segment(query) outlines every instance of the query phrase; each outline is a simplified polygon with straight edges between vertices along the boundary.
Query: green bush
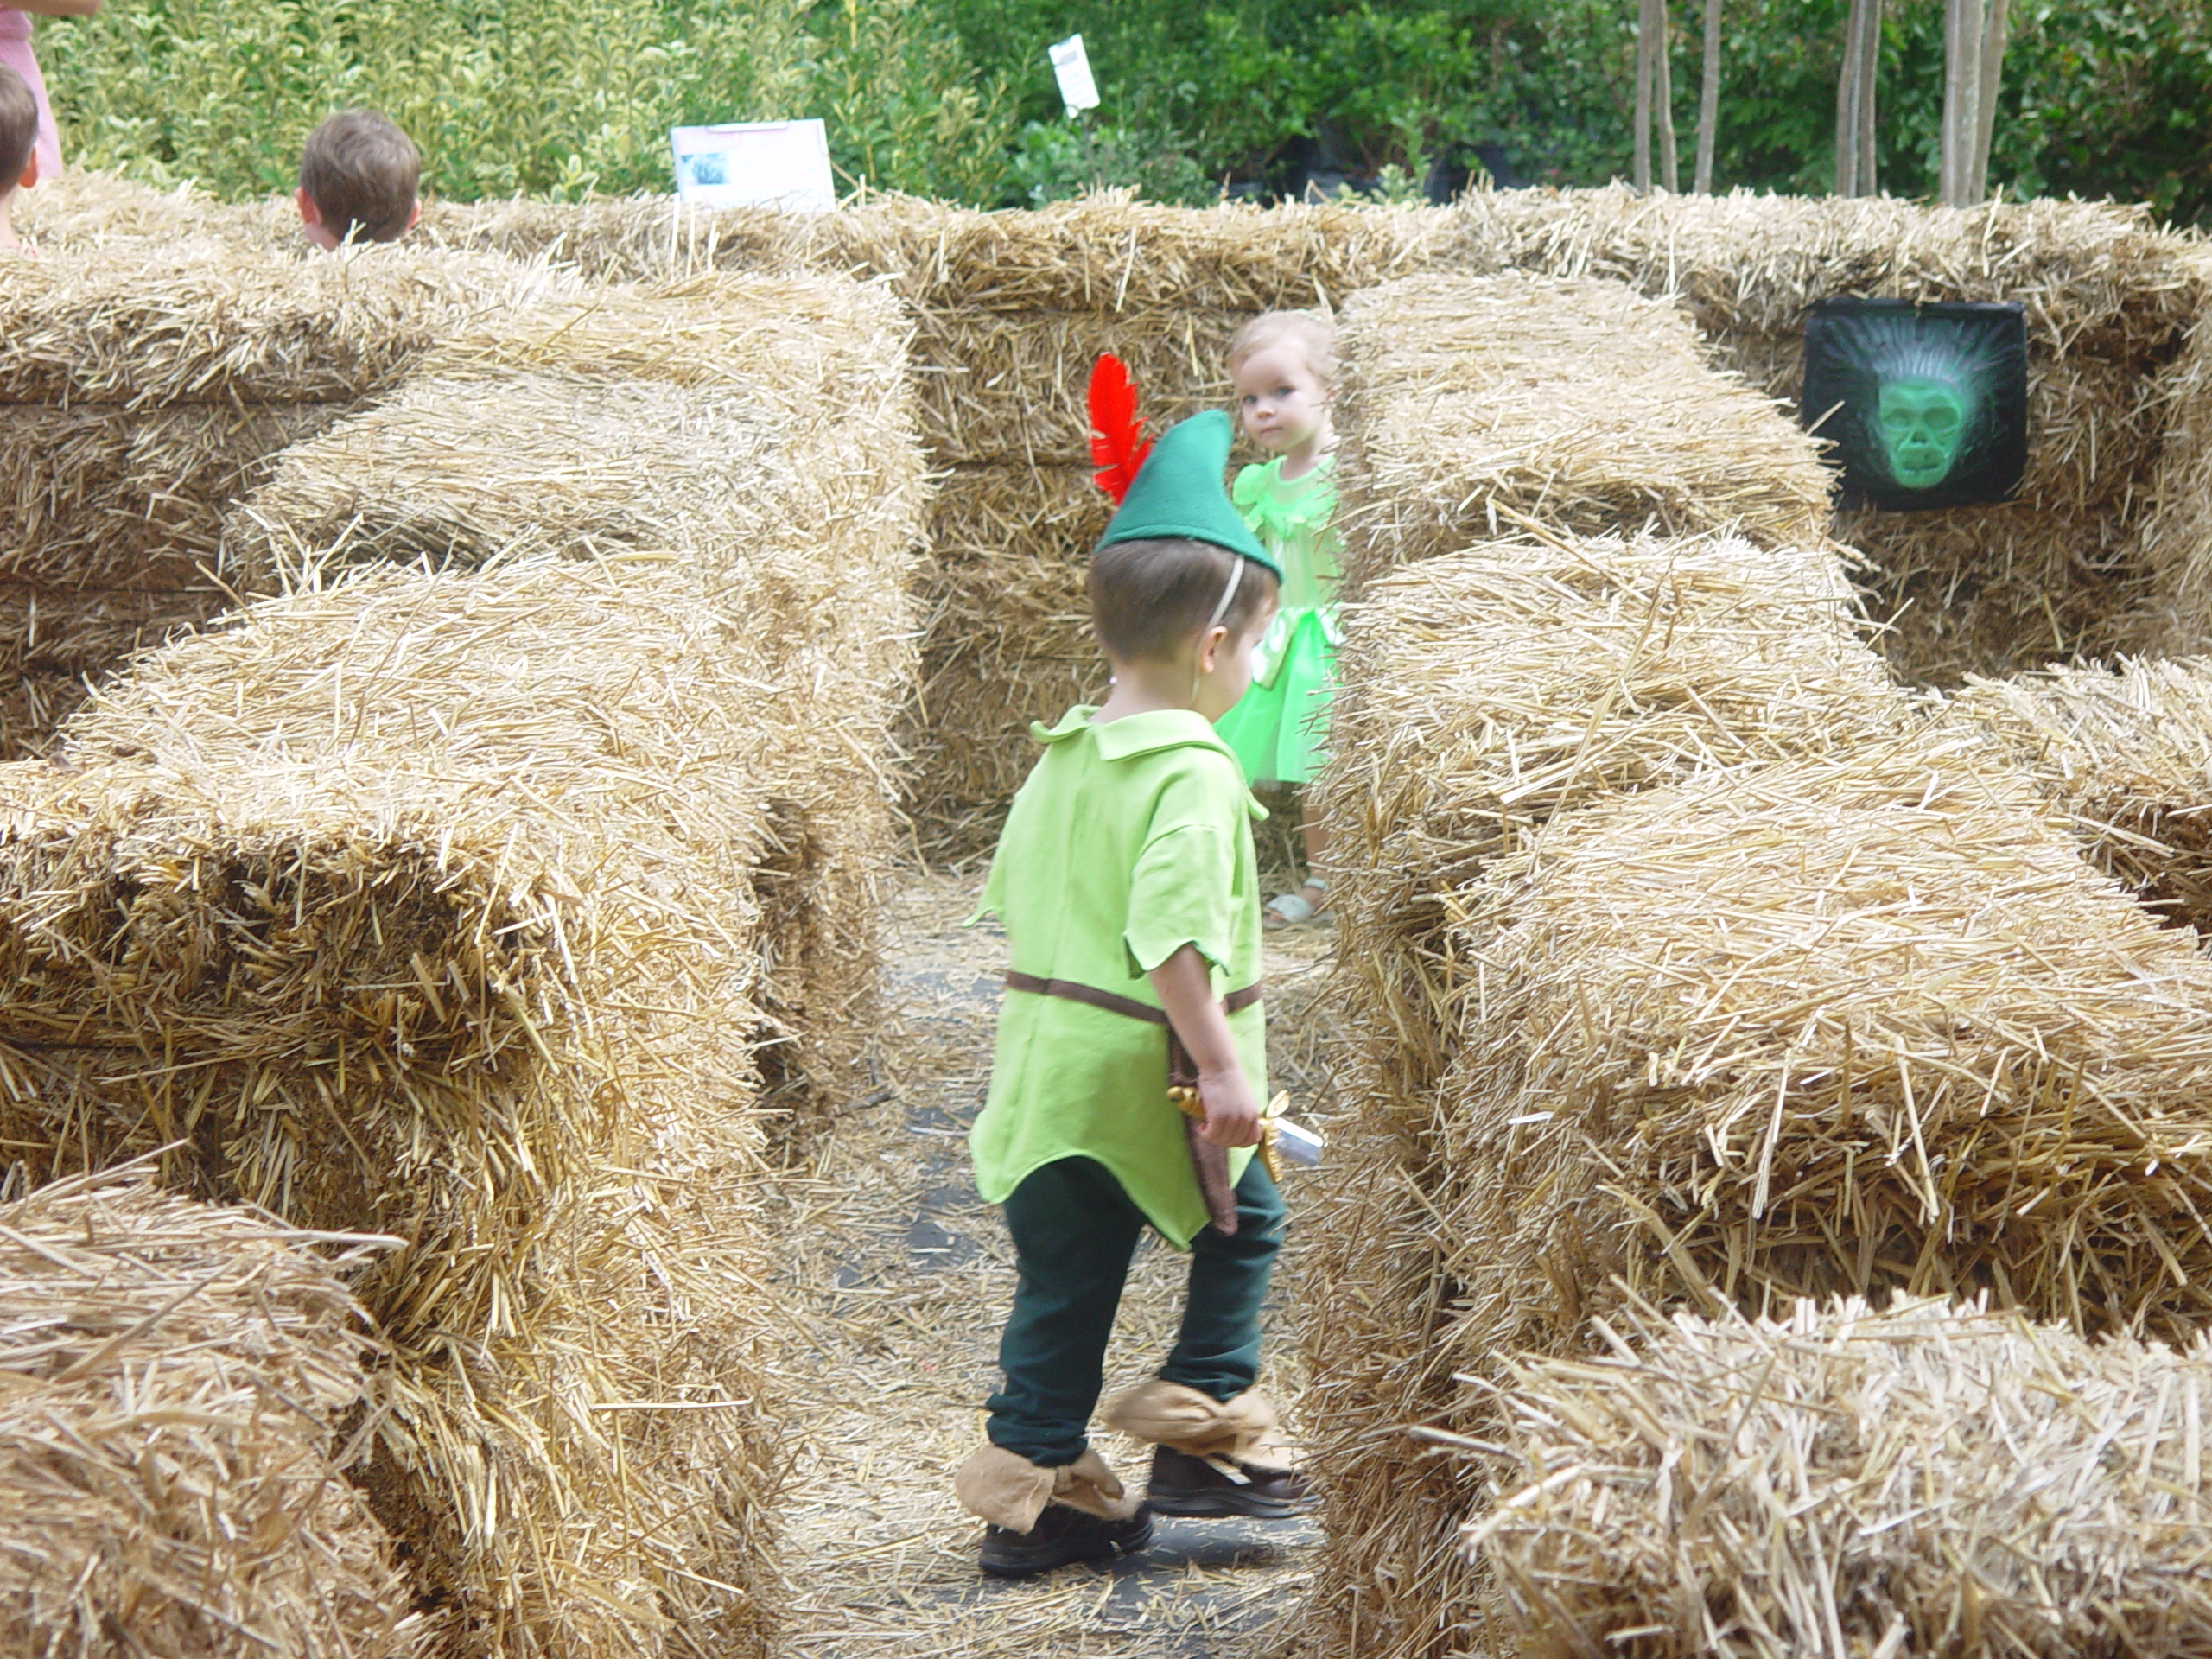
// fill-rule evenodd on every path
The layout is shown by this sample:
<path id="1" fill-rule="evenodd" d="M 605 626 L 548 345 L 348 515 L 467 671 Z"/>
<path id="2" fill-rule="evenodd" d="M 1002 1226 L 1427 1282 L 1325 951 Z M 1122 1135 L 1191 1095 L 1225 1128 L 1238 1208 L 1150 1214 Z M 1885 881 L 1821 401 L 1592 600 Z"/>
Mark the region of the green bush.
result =
<path id="1" fill-rule="evenodd" d="M 925 0 L 119 0 L 92 20 L 42 25 L 36 38 L 73 161 L 165 184 L 189 179 L 233 199 L 290 188 L 305 135 L 330 111 L 356 105 L 384 109 L 424 150 L 426 190 L 460 199 L 527 192 L 560 196 L 671 188 L 671 125 L 820 115 L 829 123 L 833 161 L 849 182 L 982 200 L 997 196 L 1013 123 L 997 81 L 979 73 Z"/>
<path id="2" fill-rule="evenodd" d="M 1466 168 L 1479 150 L 1530 182 L 1596 184 L 1626 173 L 1636 8 L 1624 0 L 1365 0 L 1335 4 L 1173 0 L 114 0 L 96 20 L 45 23 L 37 37 L 73 159 L 162 182 L 190 178 L 230 197 L 286 188 L 305 133 L 333 109 L 384 107 L 423 143 L 431 190 L 450 196 L 669 188 L 666 128 L 681 123 L 822 116 L 844 181 L 988 204 L 1047 200 L 1104 181 L 1173 200 L 1210 200 L 1224 178 L 1293 185 L 1301 156 L 1417 177 L 1437 158 Z M 1991 178 L 2012 196 L 2065 191 L 2145 200 L 2185 223 L 2212 217 L 2212 10 L 2201 0 L 2017 0 Z M 1816 192 L 1831 181 L 1834 89 L 1845 0 L 1726 0 L 1717 182 Z M 1880 167 L 1884 188 L 1910 196 L 1933 189 L 1942 79 L 1942 0 L 1889 0 L 1883 43 Z M 1079 129 L 1065 124 L 1045 53 L 1051 40 L 1084 32 L 1105 102 Z M 1671 6 L 1675 121 L 1687 181 L 1696 116 L 1701 0 Z"/>
<path id="3" fill-rule="evenodd" d="M 1038 206 L 1107 188 L 1132 188 L 1141 199 L 1176 205 L 1203 206 L 1218 200 L 1222 188 L 1183 148 L 1178 135 L 1163 127 L 1144 133 L 1130 127 L 1063 119 L 1030 122 L 1023 127 L 1011 162 L 1012 206 Z"/>

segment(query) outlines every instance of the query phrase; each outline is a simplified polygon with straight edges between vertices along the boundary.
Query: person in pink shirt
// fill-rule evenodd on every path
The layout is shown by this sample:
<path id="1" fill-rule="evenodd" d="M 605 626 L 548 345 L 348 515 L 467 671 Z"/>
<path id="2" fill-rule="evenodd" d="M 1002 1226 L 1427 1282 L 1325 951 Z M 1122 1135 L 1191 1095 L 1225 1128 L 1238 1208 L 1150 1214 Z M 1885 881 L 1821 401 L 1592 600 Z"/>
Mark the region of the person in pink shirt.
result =
<path id="1" fill-rule="evenodd" d="M 0 65 L 14 70 L 28 86 L 39 108 L 39 128 L 35 153 L 38 175 L 48 178 L 59 174 L 61 164 L 58 130 L 32 45 L 32 16 L 90 16 L 97 13 L 102 0 L 0 0 Z"/>

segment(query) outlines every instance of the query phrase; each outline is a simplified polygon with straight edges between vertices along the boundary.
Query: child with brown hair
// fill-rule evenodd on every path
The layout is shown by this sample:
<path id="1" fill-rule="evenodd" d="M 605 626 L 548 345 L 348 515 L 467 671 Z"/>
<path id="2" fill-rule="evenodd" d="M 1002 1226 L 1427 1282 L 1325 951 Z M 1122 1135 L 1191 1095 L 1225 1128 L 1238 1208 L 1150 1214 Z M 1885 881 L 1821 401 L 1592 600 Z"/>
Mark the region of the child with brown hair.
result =
<path id="1" fill-rule="evenodd" d="M 13 227 L 11 216 L 14 200 L 20 189 L 35 184 L 39 175 L 35 149 L 40 126 L 39 107 L 30 87 L 15 70 L 0 64 L 0 251 L 15 251 L 22 245 Z"/>
<path id="2" fill-rule="evenodd" d="M 1279 575 L 1222 488 L 1232 430 L 1219 410 L 1171 428 L 1143 462 L 1092 558 L 1090 592 L 1095 630 L 1114 674 L 1109 697 L 1032 731 L 1046 751 L 1014 799 L 977 912 L 1003 918 L 1011 959 L 986 1105 L 970 1138 L 981 1196 L 1003 1206 L 1020 1274 L 999 1354 L 1004 1384 L 988 1401 L 988 1440 L 956 1475 L 958 1498 L 988 1524 L 980 1550 L 984 1572 L 1010 1578 L 1144 1549 L 1154 1514 L 1285 1517 L 1311 1506 L 1304 1478 L 1268 1452 L 1274 1414 L 1256 1390 L 1261 1310 L 1287 1217 L 1268 1169 L 1249 1150 L 1262 1139 L 1266 1055 L 1257 881 L 1250 821 L 1262 813 L 1213 726 L 1249 683 L 1251 651 L 1273 616 Z M 1141 1505 L 1089 1443 L 1105 1353 L 1134 1249 L 1147 1225 L 1191 1256 L 1186 1306 L 1176 1344 L 1156 1376 L 1109 1407 L 1106 1422 L 1154 1446 L 1148 1493 Z M 1194 1086 L 1204 1126 L 1192 1128 L 1168 1091 Z"/>
<path id="3" fill-rule="evenodd" d="M 1326 320 L 1302 312 L 1269 312 L 1250 321 L 1231 341 L 1229 365 L 1243 430 L 1274 459 L 1243 468 L 1234 482 L 1233 499 L 1240 515 L 1283 569 L 1281 605 L 1257 652 L 1254 685 L 1217 727 L 1254 784 L 1304 785 L 1319 770 L 1337 647 L 1341 542 L 1332 523 L 1337 503 L 1332 407 L 1336 375 L 1333 330 Z M 1270 927 L 1310 921 L 1325 903 L 1326 831 L 1318 818 L 1308 817 L 1302 827 L 1308 869 L 1303 887 L 1269 900 Z"/>
<path id="4" fill-rule="evenodd" d="M 302 150 L 296 200 L 308 241 L 328 251 L 350 242 L 390 242 L 398 239 L 419 220 L 421 207 L 417 194 L 421 166 L 420 153 L 407 135 L 379 111 L 359 110 L 332 116 L 314 130 Z"/>

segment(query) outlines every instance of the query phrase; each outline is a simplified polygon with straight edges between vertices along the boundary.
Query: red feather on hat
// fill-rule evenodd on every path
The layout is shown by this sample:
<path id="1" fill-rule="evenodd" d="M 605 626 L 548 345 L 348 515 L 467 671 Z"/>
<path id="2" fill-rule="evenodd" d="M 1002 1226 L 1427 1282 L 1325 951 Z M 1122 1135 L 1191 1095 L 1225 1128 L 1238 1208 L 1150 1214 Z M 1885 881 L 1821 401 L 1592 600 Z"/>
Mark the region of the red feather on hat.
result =
<path id="1" fill-rule="evenodd" d="M 1098 357 L 1088 385 L 1088 403 L 1091 429 L 1090 442 L 1096 484 L 1118 506 L 1124 499 L 1153 446 L 1144 436 L 1137 412 L 1137 390 L 1124 365 L 1111 353 Z"/>

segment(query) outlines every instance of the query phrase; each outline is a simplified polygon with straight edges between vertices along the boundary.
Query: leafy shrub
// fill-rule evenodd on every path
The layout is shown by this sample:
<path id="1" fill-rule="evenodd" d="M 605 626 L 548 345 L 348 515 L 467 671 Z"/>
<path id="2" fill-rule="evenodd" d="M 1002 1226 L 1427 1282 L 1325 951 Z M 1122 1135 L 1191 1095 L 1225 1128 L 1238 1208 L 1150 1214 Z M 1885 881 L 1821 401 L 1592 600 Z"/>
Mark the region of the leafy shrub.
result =
<path id="1" fill-rule="evenodd" d="M 1015 205 L 1034 206 L 1078 196 L 1095 189 L 1128 187 L 1145 200 L 1178 205 L 1203 206 L 1218 200 L 1222 188 L 1180 145 L 1176 135 L 1161 129 L 1146 134 L 1127 126 L 1095 124 L 1079 119 L 1029 123 L 1023 126 L 1009 170 Z"/>
<path id="2" fill-rule="evenodd" d="M 527 192 L 562 196 L 671 188 L 667 130 L 676 124 L 821 115 L 829 124 L 833 161 L 851 181 L 982 200 L 999 193 L 1011 124 L 997 81 L 981 75 L 924 0 L 127 0 L 88 20 L 42 25 L 36 39 L 73 161 L 164 183 L 190 179 L 232 198 L 289 188 L 304 136 L 332 111 L 365 105 L 388 112 L 423 149 L 427 190 L 460 199 Z"/>

